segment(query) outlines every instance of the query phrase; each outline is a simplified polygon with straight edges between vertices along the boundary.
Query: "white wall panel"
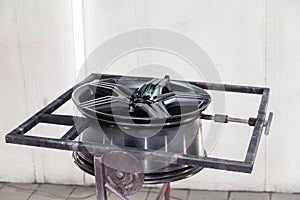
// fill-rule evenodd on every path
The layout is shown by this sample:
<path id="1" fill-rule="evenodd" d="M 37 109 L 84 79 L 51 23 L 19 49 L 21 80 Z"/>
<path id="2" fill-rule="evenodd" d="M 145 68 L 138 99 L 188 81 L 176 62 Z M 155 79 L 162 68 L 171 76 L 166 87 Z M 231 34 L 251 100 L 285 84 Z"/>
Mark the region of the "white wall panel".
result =
<path id="1" fill-rule="evenodd" d="M 20 49 L 20 41 L 17 23 L 16 12 L 14 4 L 14 1 L 6 0 L 0 0 L 0 89 L 1 93 L 0 108 L 0 138 L 1 136 L 0 145 L 0 158 L 1 162 L 0 169 L 0 180 L 5 181 L 34 182 L 34 166 L 32 153 L 32 149 L 11 145 L 6 145 L 4 138 L 5 134 L 12 130 L 15 126 L 23 121 L 28 116 L 27 107 L 27 96 L 24 84 L 24 77 L 22 71 L 22 57 Z"/>
<path id="2" fill-rule="evenodd" d="M 135 0 L 115 0 L 111 1 L 95 0 L 83 0 L 84 16 L 84 27 L 85 47 L 86 57 L 99 45 L 106 40 L 110 38 L 115 35 L 125 31 L 130 30 L 136 27 L 135 8 Z"/>
<path id="3" fill-rule="evenodd" d="M 23 58 L 24 62 L 24 69 L 27 87 L 30 94 L 29 99 L 32 99 L 28 106 L 32 114 L 47 104 L 65 91 L 73 85 L 75 81 L 75 66 L 74 47 L 72 15 L 72 4 L 71 0 L 63 1 L 57 0 L 39 1 L 33 0 L 31 1 L 18 1 L 17 6 L 17 10 L 19 21 L 19 30 L 21 37 Z M 34 153 L 37 182 L 72 183 L 76 183 L 81 181 L 80 171 L 75 167 L 71 161 L 71 152 L 59 152 L 52 150 L 48 150 L 35 148 Z M 35 134 L 52 134 L 57 136 L 62 134 L 61 129 L 55 127 L 52 129 L 45 127 L 41 127 L 33 132 Z M 65 110 L 72 111 L 72 106 Z"/>
<path id="4" fill-rule="evenodd" d="M 277 1 L 269 1 L 269 9 L 268 54 L 268 69 L 267 83 L 272 88 L 271 92 L 272 96 L 270 103 L 271 108 L 275 113 L 272 127 L 271 134 L 267 139 L 267 185 L 269 190 L 285 192 L 300 192 L 300 158 L 298 154 L 300 150 L 300 142 L 298 115 L 300 111 L 299 103 L 300 101 L 299 79 L 300 73 L 300 22 L 300 15 L 299 11 L 300 7 L 300 2 L 296 0 L 279 0 Z"/>
<path id="5" fill-rule="evenodd" d="M 5 55 L 1 55 L 1 91 L 5 91 L 10 92 L 8 96 L 11 100 L 6 99 L 3 103 L 5 116 L 1 117 L 1 120 L 11 122 L 5 124 L 5 131 L 1 129 L 1 135 L 19 124 L 20 118 L 24 120 L 54 99 L 75 84 L 75 69 L 73 29 L 72 16 L 72 7 L 71 0 L 65 1 L 54 0 L 44 1 L 39 1 L 31 0 L 29 1 L 1 1 L 1 30 L 1 51 Z M 12 145 L 5 145 L 1 146 L 5 150 L 0 152 L 7 164 L 0 167 L 6 166 L 0 173 L 1 180 L 6 180 L 25 181 L 30 182 L 34 181 L 41 182 L 64 183 L 82 183 L 82 172 L 76 168 L 72 162 L 71 152 L 58 152 L 53 150 Z M 57 135 L 62 134 L 61 129 L 56 127 L 52 128 L 42 126 L 31 131 L 31 134 L 46 135 Z M 61 110 L 72 112 L 72 105 Z M 25 110 L 28 110 L 28 115 L 24 115 Z M 15 164 L 22 161 L 25 164 Z M 23 152 L 18 154 L 18 150 Z"/>

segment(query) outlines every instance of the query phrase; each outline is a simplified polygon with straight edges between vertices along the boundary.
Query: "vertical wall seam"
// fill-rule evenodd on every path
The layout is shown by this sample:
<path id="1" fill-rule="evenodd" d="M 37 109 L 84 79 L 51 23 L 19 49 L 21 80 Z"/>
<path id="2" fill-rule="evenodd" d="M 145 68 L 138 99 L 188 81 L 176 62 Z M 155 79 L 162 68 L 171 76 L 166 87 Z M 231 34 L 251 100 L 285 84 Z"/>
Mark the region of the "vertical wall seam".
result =
<path id="1" fill-rule="evenodd" d="M 134 21 L 135 27 L 138 27 L 138 16 L 137 5 L 138 7 L 137 2 L 137 0 L 134 0 L 134 9 L 133 7 L 134 11 L 133 9 L 134 15 Z M 141 59 L 140 58 L 139 54 L 136 54 L 135 59 L 136 65 L 138 66 L 140 62 Z M 135 42 L 138 43 L 138 40 L 137 37 Z"/>
<path id="2" fill-rule="evenodd" d="M 76 83 L 78 75 L 83 75 L 78 73 L 80 72 L 83 73 L 84 76 L 88 76 L 87 75 L 85 64 L 86 53 L 85 52 L 85 36 L 84 29 L 85 31 L 84 24 L 84 15 L 83 0 L 71 0 L 72 16 L 72 31 L 73 35 L 74 53 L 74 62 L 75 68 L 74 79 L 75 83 Z"/>
<path id="3" fill-rule="evenodd" d="M 73 40 L 73 44 L 74 52 L 73 50 L 74 60 L 74 83 L 77 83 L 79 75 L 81 78 L 81 74 L 78 73 L 84 73 L 84 76 L 87 76 L 87 73 L 85 63 L 86 56 L 85 33 L 84 8 L 84 4 L 83 0 L 71 0 L 71 11 L 72 17 L 71 15 L 72 21 L 72 28 Z M 83 176 L 82 181 L 83 184 L 85 184 L 85 176 Z M 78 19 L 75 15 L 80 15 Z M 74 2 L 77 1 L 79 2 Z M 81 33 L 78 32 L 80 31 Z"/>
<path id="4" fill-rule="evenodd" d="M 72 20 L 72 26 L 73 42 L 74 42 L 73 47 L 74 63 L 75 67 L 74 74 L 74 82 L 76 82 L 76 60 L 75 56 L 76 58 L 75 47 L 75 40 L 74 25 L 74 16 L 73 18 L 74 13 L 73 4 L 73 0 L 71 0 L 70 3 L 72 5 L 70 5 L 72 9 L 71 8 Z"/>
<path id="5" fill-rule="evenodd" d="M 85 20 L 86 22 L 85 13 L 85 6 L 87 3 L 87 1 L 81 0 L 82 2 L 82 21 L 83 25 L 82 23 L 83 31 L 83 39 L 84 47 L 83 51 L 84 55 L 84 72 L 85 76 L 89 75 L 87 73 L 87 69 L 85 63 L 87 56 L 87 52 L 86 45 L 85 40 L 86 42 L 86 29 L 87 31 Z"/>
<path id="6" fill-rule="evenodd" d="M 14 2 L 13 0 L 14 6 L 15 15 L 17 31 L 17 36 L 19 51 L 21 63 L 21 67 L 20 65 L 21 70 L 23 86 L 25 98 L 26 110 L 26 114 L 28 117 L 29 113 L 29 96 L 26 87 L 25 73 L 24 68 L 25 68 L 24 59 L 24 55 L 22 49 L 22 45 L 20 33 L 20 25 L 18 13 L 17 8 L 17 4 L 16 0 Z M 33 168 L 34 182 L 37 182 L 37 178 L 35 162 L 34 150 L 32 149 L 31 151 Z"/>
<path id="7" fill-rule="evenodd" d="M 23 53 L 21 49 L 22 44 L 21 41 L 20 32 L 19 19 L 18 21 L 17 7 L 16 0 L 14 2 L 15 14 L 17 30 L 17 36 L 19 51 L 21 63 L 20 69 L 21 67 L 22 79 L 24 92 L 25 96 L 26 110 L 26 114 L 29 115 L 28 100 L 28 96 L 26 88 L 26 83 L 25 79 L 24 66 L 25 66 L 24 64 Z"/>
<path id="8" fill-rule="evenodd" d="M 264 80 L 265 87 L 267 84 L 267 77 L 268 69 L 267 71 L 268 65 L 268 28 L 269 20 L 268 16 L 269 14 L 268 9 L 269 3 L 268 5 L 268 0 L 266 0 L 265 3 L 265 15 L 266 13 L 265 20 L 265 53 L 265 61 L 264 65 L 265 69 Z M 268 153 L 267 142 L 267 137 L 265 137 L 264 144 L 265 151 L 264 166 L 264 176 L 265 174 L 264 181 L 264 191 L 268 190 L 267 189 L 267 157 Z"/>
<path id="9" fill-rule="evenodd" d="M 264 84 L 267 85 L 267 75 L 268 69 L 267 71 L 268 61 L 268 19 L 269 21 L 268 16 L 269 13 L 268 10 L 269 3 L 268 5 L 268 0 L 266 0 L 265 3 L 265 8 L 266 6 L 265 11 L 266 15 L 265 20 L 265 71 Z"/>

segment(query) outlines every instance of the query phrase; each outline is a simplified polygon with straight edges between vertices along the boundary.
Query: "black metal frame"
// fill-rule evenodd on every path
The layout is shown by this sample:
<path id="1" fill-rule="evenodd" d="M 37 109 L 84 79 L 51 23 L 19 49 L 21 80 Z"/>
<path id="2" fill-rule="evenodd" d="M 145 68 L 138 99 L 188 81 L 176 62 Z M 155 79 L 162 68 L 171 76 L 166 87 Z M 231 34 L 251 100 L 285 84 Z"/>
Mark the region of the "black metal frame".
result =
<path id="1" fill-rule="evenodd" d="M 75 151 L 97 150 L 105 153 L 116 149 L 116 147 L 106 145 L 102 145 L 86 142 L 74 141 L 75 138 L 83 132 L 88 126 L 87 120 L 75 120 L 77 117 L 66 115 L 57 115 L 51 114 L 69 100 L 70 100 L 73 90 L 77 87 L 82 84 L 96 79 L 113 77 L 117 78 L 122 76 L 103 74 L 91 74 L 82 82 L 69 90 L 49 104 L 11 132 L 6 135 L 6 142 L 10 143 L 41 147 Z M 268 133 L 273 113 L 270 113 L 269 120 L 266 122 L 266 114 L 269 97 L 269 88 L 233 85 L 220 84 L 200 82 L 189 82 L 201 87 L 204 89 L 231 92 L 261 95 L 261 100 L 257 116 L 256 118 L 250 118 L 246 121 L 249 125 L 254 127 L 250 142 L 248 148 L 246 156 L 244 161 L 239 161 L 226 159 L 222 159 L 210 157 L 204 157 L 188 155 L 184 155 L 162 152 L 157 152 L 146 150 L 131 148 L 126 148 L 125 150 L 141 158 L 146 157 L 157 161 L 169 159 L 174 161 L 174 157 L 177 163 L 187 165 L 191 165 L 230 171 L 234 171 L 248 173 L 252 172 L 259 144 L 264 127 Z M 70 130 L 60 139 L 26 135 L 24 134 L 40 123 L 71 126 Z M 202 114 L 201 117 L 203 119 L 226 123 L 229 121 L 245 123 L 245 121 L 237 118 L 231 118 L 225 115 L 208 115 Z M 73 123 L 78 121 L 82 124 L 75 124 Z"/>

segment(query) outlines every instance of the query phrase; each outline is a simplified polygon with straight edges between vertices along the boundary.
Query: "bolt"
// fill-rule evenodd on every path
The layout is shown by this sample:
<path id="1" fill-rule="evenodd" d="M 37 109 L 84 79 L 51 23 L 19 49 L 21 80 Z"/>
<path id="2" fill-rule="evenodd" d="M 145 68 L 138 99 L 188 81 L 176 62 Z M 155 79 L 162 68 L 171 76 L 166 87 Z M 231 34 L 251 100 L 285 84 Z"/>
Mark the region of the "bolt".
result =
<path id="1" fill-rule="evenodd" d="M 122 179 L 124 178 L 124 173 L 119 171 L 117 172 L 116 173 L 117 178 Z"/>

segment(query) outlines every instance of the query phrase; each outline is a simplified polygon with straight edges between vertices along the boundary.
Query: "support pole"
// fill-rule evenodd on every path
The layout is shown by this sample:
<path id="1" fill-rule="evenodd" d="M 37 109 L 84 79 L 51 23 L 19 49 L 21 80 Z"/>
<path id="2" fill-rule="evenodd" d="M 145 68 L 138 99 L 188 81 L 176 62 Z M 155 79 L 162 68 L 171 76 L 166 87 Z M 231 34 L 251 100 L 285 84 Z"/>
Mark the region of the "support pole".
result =
<path id="1" fill-rule="evenodd" d="M 95 174 L 96 184 L 97 196 L 97 200 L 107 200 L 107 196 L 105 186 L 105 182 L 104 167 L 102 162 L 102 156 L 97 155 L 95 156 L 94 157 L 94 164 Z"/>
<path id="2" fill-rule="evenodd" d="M 170 200 L 170 183 L 165 183 L 161 189 L 156 199 L 157 200 L 162 200 L 164 196 L 165 200 Z"/>

